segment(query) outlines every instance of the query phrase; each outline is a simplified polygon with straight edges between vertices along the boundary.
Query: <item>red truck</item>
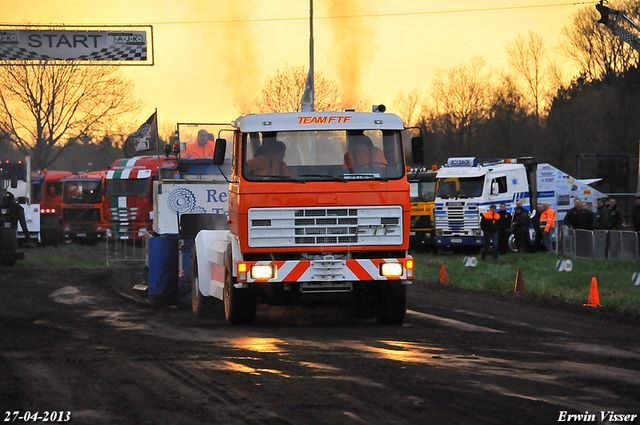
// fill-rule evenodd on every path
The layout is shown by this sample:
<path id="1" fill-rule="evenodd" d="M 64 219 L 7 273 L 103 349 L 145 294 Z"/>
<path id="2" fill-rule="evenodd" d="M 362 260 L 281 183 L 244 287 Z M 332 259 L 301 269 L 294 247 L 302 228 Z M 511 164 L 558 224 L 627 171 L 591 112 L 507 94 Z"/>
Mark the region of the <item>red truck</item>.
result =
<path id="1" fill-rule="evenodd" d="M 153 182 L 158 180 L 159 169 L 168 168 L 175 168 L 175 157 L 153 156 L 139 156 L 115 161 L 106 174 L 106 187 L 105 200 L 107 207 L 106 213 L 107 223 L 107 237 L 118 239 L 142 239 L 147 231 L 152 231 L 154 215 L 153 194 Z"/>
<path id="2" fill-rule="evenodd" d="M 63 210 L 62 206 L 63 202 L 63 184 L 62 179 L 73 175 L 73 173 L 66 171 L 50 171 L 46 170 L 32 173 L 32 195 L 35 203 L 40 204 L 40 215 L 41 243 L 45 245 L 57 245 L 64 240 L 63 229 Z"/>
<path id="3" fill-rule="evenodd" d="M 106 233 L 106 221 L 104 211 L 105 207 L 104 196 L 104 189 L 106 177 L 106 171 L 99 171 L 73 175 L 62 179 L 63 187 L 63 230 L 65 239 L 85 241 L 89 244 L 94 244 L 100 239 L 104 238 Z"/>

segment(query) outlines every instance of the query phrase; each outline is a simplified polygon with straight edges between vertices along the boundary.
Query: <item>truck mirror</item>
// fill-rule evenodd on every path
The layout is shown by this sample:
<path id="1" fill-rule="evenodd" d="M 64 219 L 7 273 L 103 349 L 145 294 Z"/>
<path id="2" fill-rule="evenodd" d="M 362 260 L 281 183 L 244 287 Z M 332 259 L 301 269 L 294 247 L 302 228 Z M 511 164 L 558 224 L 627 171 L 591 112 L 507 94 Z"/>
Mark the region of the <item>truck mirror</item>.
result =
<path id="1" fill-rule="evenodd" d="M 213 158 L 213 164 L 218 166 L 223 164 L 224 162 L 225 155 L 226 149 L 226 139 L 218 138 L 216 140 Z"/>
<path id="2" fill-rule="evenodd" d="M 412 159 L 414 164 L 424 164 L 424 148 L 423 141 L 421 135 L 417 136 L 411 138 Z"/>
<path id="3" fill-rule="evenodd" d="M 55 197 L 55 187 L 51 186 L 50 188 L 49 186 L 49 196 L 51 197 Z"/>
<path id="4" fill-rule="evenodd" d="M 494 196 L 499 194 L 499 189 L 498 182 L 494 180 L 491 185 L 491 195 L 493 195 Z"/>

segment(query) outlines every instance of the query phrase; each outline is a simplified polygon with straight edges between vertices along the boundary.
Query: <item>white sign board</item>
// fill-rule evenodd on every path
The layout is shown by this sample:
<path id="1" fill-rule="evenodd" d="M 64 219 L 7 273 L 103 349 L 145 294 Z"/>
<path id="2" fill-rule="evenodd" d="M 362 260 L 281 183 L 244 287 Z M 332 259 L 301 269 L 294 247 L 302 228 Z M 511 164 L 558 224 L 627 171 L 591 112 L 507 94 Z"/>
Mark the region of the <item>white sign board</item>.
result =
<path id="1" fill-rule="evenodd" d="M 99 62 L 146 62 L 150 60 L 149 50 L 147 44 L 151 36 L 150 27 L 146 30 L 133 30 L 129 28 L 121 28 L 105 30 L 101 29 L 60 29 L 56 28 L 48 29 L 0 29 L 0 61 L 62 61 Z"/>
<path id="2" fill-rule="evenodd" d="M 202 213 L 213 214 L 229 214 L 228 202 L 229 198 L 228 183 L 209 183 L 204 184 L 184 183 L 164 183 L 154 182 L 154 223 L 153 230 L 159 234 L 178 234 L 178 222 L 180 214 L 198 214 Z"/>

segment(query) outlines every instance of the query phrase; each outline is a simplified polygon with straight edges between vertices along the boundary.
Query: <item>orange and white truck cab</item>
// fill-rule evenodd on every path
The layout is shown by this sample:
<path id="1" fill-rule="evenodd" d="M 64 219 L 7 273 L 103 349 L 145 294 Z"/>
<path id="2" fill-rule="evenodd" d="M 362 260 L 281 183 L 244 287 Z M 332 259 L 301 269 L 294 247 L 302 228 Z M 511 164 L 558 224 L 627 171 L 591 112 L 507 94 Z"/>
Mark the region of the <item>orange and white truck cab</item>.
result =
<path id="1" fill-rule="evenodd" d="M 402 325 L 406 309 L 406 287 L 413 277 L 413 260 L 409 254 L 410 190 L 406 174 L 402 120 L 394 114 L 351 112 L 303 112 L 251 115 L 240 117 L 234 123 L 232 168 L 229 177 L 228 229 L 202 230 L 195 237 L 194 268 L 192 283 L 192 307 L 197 316 L 209 313 L 214 298 L 224 301 L 226 320 L 232 324 L 253 322 L 257 303 L 277 305 L 297 304 L 320 299 L 346 300 L 363 316 L 377 316 L 379 323 Z M 227 141 L 218 138 L 214 163 L 222 163 Z"/>

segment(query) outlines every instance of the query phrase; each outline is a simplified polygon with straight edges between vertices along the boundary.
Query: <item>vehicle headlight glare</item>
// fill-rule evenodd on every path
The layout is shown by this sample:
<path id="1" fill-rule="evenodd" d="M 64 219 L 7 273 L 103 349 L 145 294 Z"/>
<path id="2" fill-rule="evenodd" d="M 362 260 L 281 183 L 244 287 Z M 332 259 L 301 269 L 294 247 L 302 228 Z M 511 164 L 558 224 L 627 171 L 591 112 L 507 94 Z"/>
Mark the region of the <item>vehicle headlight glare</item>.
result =
<path id="1" fill-rule="evenodd" d="M 403 267 L 401 263 L 383 263 L 380 268 L 382 276 L 387 277 L 397 277 L 402 276 L 403 272 Z"/>
<path id="2" fill-rule="evenodd" d="M 258 280 L 266 280 L 275 278 L 275 270 L 274 266 L 270 265 L 253 265 L 251 268 L 251 275 L 253 279 Z"/>

